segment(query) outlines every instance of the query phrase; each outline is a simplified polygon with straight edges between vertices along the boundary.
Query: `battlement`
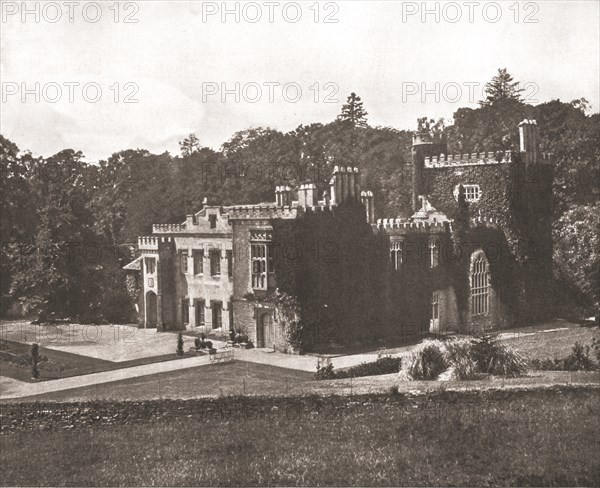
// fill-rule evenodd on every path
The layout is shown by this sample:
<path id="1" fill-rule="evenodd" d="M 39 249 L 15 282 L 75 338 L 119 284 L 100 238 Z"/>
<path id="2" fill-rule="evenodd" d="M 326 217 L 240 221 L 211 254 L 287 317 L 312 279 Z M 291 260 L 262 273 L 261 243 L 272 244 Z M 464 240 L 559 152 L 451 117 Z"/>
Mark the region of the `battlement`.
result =
<path id="1" fill-rule="evenodd" d="M 485 227 L 492 228 L 496 229 L 500 227 L 500 220 L 493 218 L 479 216 L 471 219 L 471 225 L 474 227 Z"/>
<path id="2" fill-rule="evenodd" d="M 377 221 L 376 228 L 387 234 L 391 234 L 413 232 L 443 232 L 451 229 L 451 221 L 438 222 L 422 221 L 413 221 L 402 219 L 390 219 L 378 219 Z"/>
<path id="3" fill-rule="evenodd" d="M 429 157 L 425 157 L 424 164 L 425 168 L 430 168 L 462 166 L 487 165 L 510 163 L 516 159 L 512 150 L 507 151 L 491 152 L 482 152 L 467 154 L 444 155 Z"/>
<path id="4" fill-rule="evenodd" d="M 277 218 L 290 219 L 298 217 L 298 210 L 293 201 L 291 206 L 279 206 L 275 203 L 251 205 L 240 205 L 228 207 L 227 208 L 230 220 L 235 219 Z"/>
<path id="5" fill-rule="evenodd" d="M 186 224 L 153 224 L 152 229 L 153 233 L 157 234 L 164 233 L 171 233 L 186 232 Z"/>
<path id="6" fill-rule="evenodd" d="M 158 251 L 160 243 L 172 243 L 173 239 L 170 237 L 146 236 L 139 236 L 138 239 L 138 248 L 141 250 L 154 251 Z"/>

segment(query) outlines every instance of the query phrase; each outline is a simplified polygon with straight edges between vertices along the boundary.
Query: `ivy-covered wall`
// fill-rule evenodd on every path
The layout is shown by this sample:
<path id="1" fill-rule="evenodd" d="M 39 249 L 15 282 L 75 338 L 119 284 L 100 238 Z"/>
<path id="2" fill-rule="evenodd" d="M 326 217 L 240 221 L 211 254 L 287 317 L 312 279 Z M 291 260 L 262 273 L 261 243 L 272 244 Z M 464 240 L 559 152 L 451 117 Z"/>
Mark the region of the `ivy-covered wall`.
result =
<path id="1" fill-rule="evenodd" d="M 389 250 L 387 238 L 375 235 L 366 220 L 364 207 L 358 202 L 348 200 L 332 210 L 308 211 L 295 221 L 273 220 L 273 240 L 277 250 L 275 263 L 277 286 L 283 292 L 297 297 L 298 303 L 303 348 L 313 349 L 328 348 L 335 344 L 353 344 L 383 338 L 387 307 L 386 299 L 388 294 L 386 277 Z"/>
<path id="2" fill-rule="evenodd" d="M 502 281 L 502 286 L 498 291 L 502 315 L 511 319 L 503 319 L 502 323 L 512 320 L 528 321 L 545 318 L 548 290 L 551 285 L 552 255 L 551 215 L 552 211 L 552 169 L 550 165 L 540 163 L 525 165 L 517 152 L 513 157 L 514 162 L 476 166 L 452 166 L 437 168 L 427 168 L 423 170 L 423 192 L 429 196 L 431 204 L 451 218 L 456 218 L 458 205 L 453 193 L 457 185 L 476 184 L 480 186 L 481 196 L 480 201 L 468 203 L 470 217 L 482 216 L 496 220 L 500 230 L 493 231 L 477 229 L 463 233 L 460 245 L 474 249 L 478 246 L 491 252 L 490 266 L 497 269 L 492 279 Z M 460 310 L 469 310 L 465 303 L 463 286 L 458 286 L 457 295 Z M 464 262 L 458 276 L 467 274 L 468 262 Z M 510 274 L 510 278 L 497 278 L 498 273 L 503 276 Z"/>

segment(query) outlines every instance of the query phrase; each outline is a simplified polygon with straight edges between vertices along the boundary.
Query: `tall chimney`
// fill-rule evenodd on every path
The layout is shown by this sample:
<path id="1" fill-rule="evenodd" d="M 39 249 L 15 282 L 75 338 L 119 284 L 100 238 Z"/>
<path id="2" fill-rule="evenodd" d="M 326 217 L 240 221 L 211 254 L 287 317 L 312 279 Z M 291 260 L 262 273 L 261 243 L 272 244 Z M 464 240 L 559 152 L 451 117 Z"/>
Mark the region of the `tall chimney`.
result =
<path id="1" fill-rule="evenodd" d="M 355 193 L 357 200 L 361 194 L 361 186 L 362 181 L 361 180 L 362 176 L 358 168 L 356 167 L 354 168 L 355 178 Z"/>
<path id="2" fill-rule="evenodd" d="M 276 204 L 277 206 L 281 206 L 283 205 L 282 201 L 282 197 L 281 188 L 283 187 L 277 186 L 276 185 L 275 192 L 276 200 Z"/>
<path id="3" fill-rule="evenodd" d="M 340 166 L 341 188 L 341 195 L 340 202 L 341 202 L 345 201 L 348 197 L 348 176 L 346 168 L 342 166 L 341 168 Z"/>
<path id="4" fill-rule="evenodd" d="M 365 208 L 367 222 L 371 225 L 374 221 L 374 212 L 373 195 L 372 191 L 362 191 L 360 195 L 361 196 L 361 200 Z"/>
<path id="5" fill-rule="evenodd" d="M 347 169 L 348 175 L 348 193 L 347 198 L 351 199 L 355 198 L 355 175 L 354 171 L 352 167 L 348 167 Z"/>
<path id="6" fill-rule="evenodd" d="M 291 190 L 290 186 L 281 186 L 280 190 L 281 192 L 282 206 L 290 206 L 291 204 Z"/>
<path id="7" fill-rule="evenodd" d="M 298 193 L 298 203 L 300 207 L 306 208 L 306 192 L 305 185 L 303 184 L 299 186 Z"/>
<path id="8" fill-rule="evenodd" d="M 519 124 L 520 144 L 520 152 L 523 154 L 522 158 L 527 163 L 536 163 L 539 150 L 539 129 L 535 120 L 525 119 Z"/>
<path id="9" fill-rule="evenodd" d="M 412 161 L 413 165 L 412 172 L 412 206 L 414 212 L 418 211 L 420 207 L 419 195 L 424 194 L 424 184 L 423 180 L 424 164 L 425 157 L 429 157 L 436 156 L 440 154 L 447 154 L 447 147 L 445 139 L 431 134 L 428 129 L 424 129 L 413 133 L 412 156 Z"/>
<path id="10" fill-rule="evenodd" d="M 318 204 L 318 197 L 317 188 L 314 183 L 310 183 L 305 185 L 305 203 L 306 207 L 313 207 Z"/>

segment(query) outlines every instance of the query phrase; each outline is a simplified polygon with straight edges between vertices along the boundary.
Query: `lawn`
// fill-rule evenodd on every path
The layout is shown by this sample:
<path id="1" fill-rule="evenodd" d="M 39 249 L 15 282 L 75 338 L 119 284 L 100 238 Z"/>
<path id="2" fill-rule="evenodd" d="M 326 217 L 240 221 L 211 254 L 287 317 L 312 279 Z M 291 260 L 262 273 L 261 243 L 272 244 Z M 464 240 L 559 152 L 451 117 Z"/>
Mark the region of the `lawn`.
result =
<path id="1" fill-rule="evenodd" d="M 174 353 L 166 355 L 146 357 L 127 361 L 115 362 L 48 348 L 40 346 L 40 355 L 47 358 L 39 364 L 40 376 L 37 381 L 44 381 L 105 371 L 109 371 L 129 367 L 181 358 Z M 1 375 L 22 381 L 31 382 L 31 345 L 24 343 L 4 340 L 0 340 L 0 371 Z"/>
<path id="2" fill-rule="evenodd" d="M 557 321 L 549 324 L 542 324 L 521 329 L 515 332 L 513 337 L 508 336 L 505 340 L 506 344 L 520 351 L 528 359 L 560 359 L 569 355 L 575 342 L 579 342 L 585 345 L 590 345 L 594 337 L 600 338 L 600 331 L 598 326 L 584 326 L 561 321 Z"/>
<path id="3" fill-rule="evenodd" d="M 181 412 L 170 403 L 138 404 L 135 409 L 158 409 L 152 418 L 135 422 L 127 415 L 93 416 L 94 403 L 77 408 L 88 413 L 88 424 L 71 422 L 77 413 L 69 414 L 64 424 L 35 426 L 29 416 L 24 428 L 17 430 L 6 429 L 1 437 L 0 463 L 3 485 L 166 486 L 346 485 L 351 486 L 599 486 L 600 480 L 600 392 L 598 388 L 565 387 L 514 392 L 439 392 L 415 397 L 399 395 L 345 398 L 307 399 L 293 415 L 274 399 L 262 398 L 264 405 L 254 404 L 260 414 L 247 415 L 248 410 L 240 409 L 241 414 L 207 416 L 189 409 Z M 37 415 L 44 424 L 52 407 L 45 405 Z M 114 405 L 99 404 L 98 409 L 119 408 Z"/>

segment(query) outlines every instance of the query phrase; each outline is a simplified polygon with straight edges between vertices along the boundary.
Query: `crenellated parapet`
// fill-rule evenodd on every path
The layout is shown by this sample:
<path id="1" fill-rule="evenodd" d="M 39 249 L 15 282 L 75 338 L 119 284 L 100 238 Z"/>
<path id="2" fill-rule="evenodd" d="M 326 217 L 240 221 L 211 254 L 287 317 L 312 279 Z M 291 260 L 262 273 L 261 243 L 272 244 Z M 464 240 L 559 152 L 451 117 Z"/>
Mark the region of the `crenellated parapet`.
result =
<path id="1" fill-rule="evenodd" d="M 495 218 L 482 216 L 479 216 L 471 219 L 471 227 L 483 227 L 496 229 L 500 228 L 501 224 L 499 220 Z"/>
<path id="2" fill-rule="evenodd" d="M 401 234 L 405 234 L 413 232 L 428 232 L 439 233 L 453 230 L 452 229 L 452 221 L 437 222 L 423 221 L 412 221 L 404 219 L 390 219 L 378 219 L 377 222 L 376 227 L 379 231 L 390 235 Z"/>
<path id="3" fill-rule="evenodd" d="M 138 246 L 139 250 L 152 251 L 158 251 L 160 244 L 173 243 L 173 238 L 169 237 L 149 236 L 139 236 L 138 239 Z"/>
<path id="4" fill-rule="evenodd" d="M 241 219 L 260 219 L 264 218 L 269 219 L 277 218 L 288 219 L 292 219 L 298 217 L 298 209 L 296 205 L 283 206 L 279 206 L 275 203 L 270 204 L 242 205 L 227 207 L 230 220 Z"/>
<path id="5" fill-rule="evenodd" d="M 425 168 L 436 168 L 443 167 L 466 166 L 504 164 L 515 161 L 515 153 L 509 149 L 508 151 L 488 152 L 479 152 L 467 154 L 442 155 L 430 157 L 425 157 L 424 162 Z"/>
<path id="6" fill-rule="evenodd" d="M 186 224 L 153 224 L 152 229 L 153 233 L 157 234 L 166 233 L 172 233 L 185 232 L 187 229 Z"/>

